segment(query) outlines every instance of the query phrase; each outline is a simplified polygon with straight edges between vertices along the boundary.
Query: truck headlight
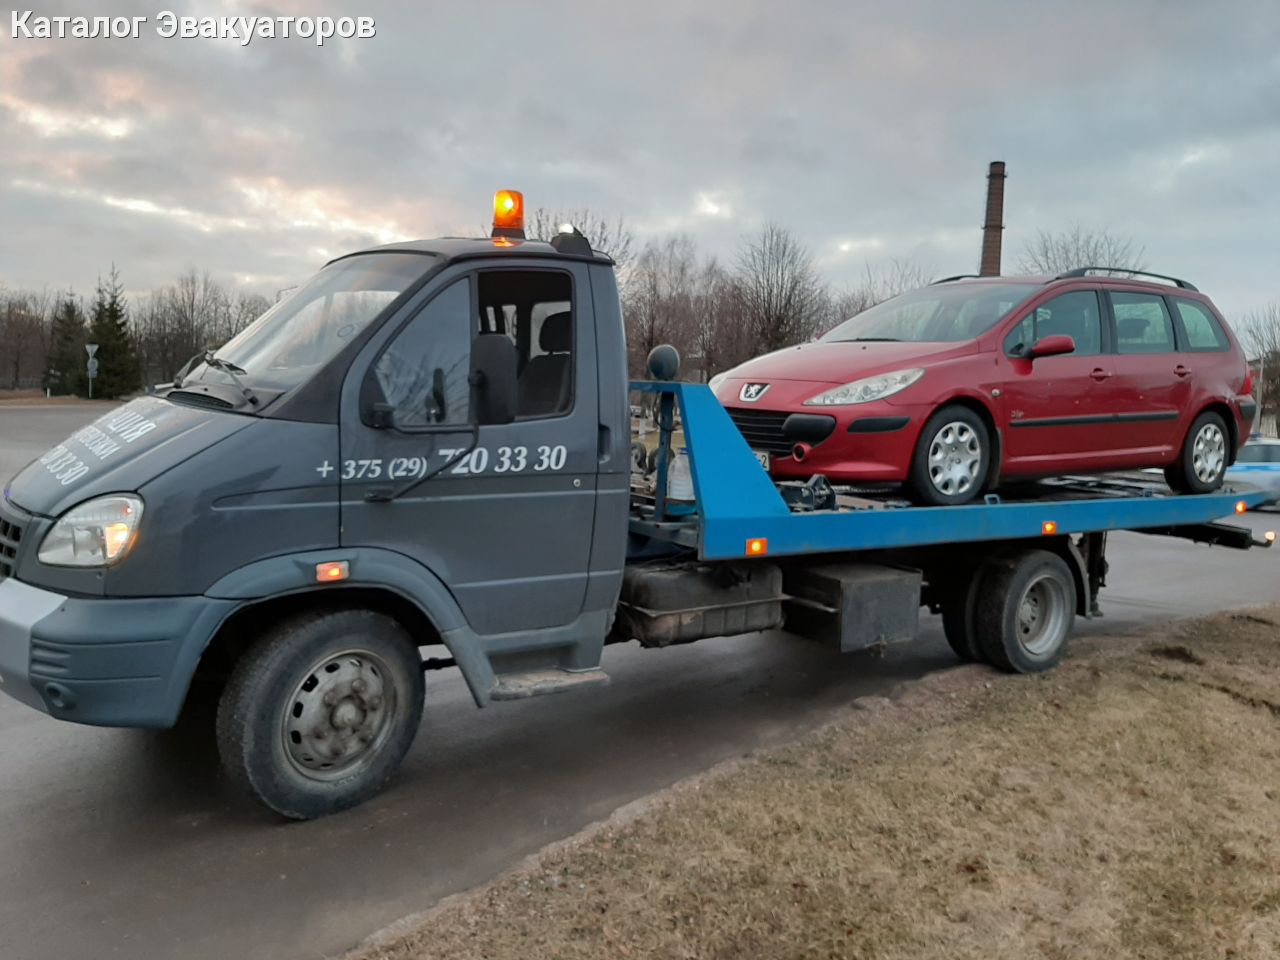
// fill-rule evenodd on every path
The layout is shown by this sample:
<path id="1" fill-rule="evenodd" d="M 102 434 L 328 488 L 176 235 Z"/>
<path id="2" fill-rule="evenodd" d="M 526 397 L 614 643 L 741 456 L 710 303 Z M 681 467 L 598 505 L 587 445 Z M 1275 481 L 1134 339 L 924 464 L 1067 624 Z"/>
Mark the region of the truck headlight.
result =
<path id="1" fill-rule="evenodd" d="M 804 401 L 804 405 L 823 406 L 850 405 L 879 400 L 897 393 L 916 382 L 924 373 L 923 368 L 912 368 L 866 378 L 841 385 L 819 394 Z"/>
<path id="2" fill-rule="evenodd" d="M 62 516 L 44 538 L 38 553 L 38 560 L 47 565 L 81 567 L 102 567 L 111 565 L 124 557 L 132 547 L 143 511 L 143 501 L 135 495 L 115 494 L 89 500 L 74 507 Z"/>

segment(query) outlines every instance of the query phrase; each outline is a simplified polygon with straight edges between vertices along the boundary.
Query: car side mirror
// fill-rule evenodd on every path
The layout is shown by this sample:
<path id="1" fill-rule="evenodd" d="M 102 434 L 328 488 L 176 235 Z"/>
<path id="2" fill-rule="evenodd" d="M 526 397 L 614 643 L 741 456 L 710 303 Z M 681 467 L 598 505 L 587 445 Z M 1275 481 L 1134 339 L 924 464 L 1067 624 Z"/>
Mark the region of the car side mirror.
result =
<path id="1" fill-rule="evenodd" d="M 515 346 L 505 334 L 490 333 L 477 336 L 472 344 L 470 376 L 471 394 L 471 421 L 477 425 L 495 425 L 511 423 L 515 418 L 517 402 L 517 355 Z"/>
<path id="2" fill-rule="evenodd" d="M 1073 353 L 1077 348 L 1073 337 L 1066 335 L 1058 334 L 1046 336 L 1035 342 L 1026 356 L 1031 359 L 1068 354 Z"/>

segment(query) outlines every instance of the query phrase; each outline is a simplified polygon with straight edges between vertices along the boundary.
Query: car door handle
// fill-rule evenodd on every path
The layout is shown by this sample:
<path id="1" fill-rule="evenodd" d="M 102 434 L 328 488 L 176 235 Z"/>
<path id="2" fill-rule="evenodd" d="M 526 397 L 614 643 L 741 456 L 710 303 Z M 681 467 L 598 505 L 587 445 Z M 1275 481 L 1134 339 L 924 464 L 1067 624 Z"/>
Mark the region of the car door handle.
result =
<path id="1" fill-rule="evenodd" d="M 1175 367 L 1174 373 L 1179 377 L 1185 377 L 1191 374 L 1192 370 L 1181 364 L 1180 364 Z"/>
<path id="2" fill-rule="evenodd" d="M 1112 373 L 1109 371 L 1102 368 L 1094 368 L 1090 375 L 1095 381 L 1102 381 L 1111 377 Z"/>

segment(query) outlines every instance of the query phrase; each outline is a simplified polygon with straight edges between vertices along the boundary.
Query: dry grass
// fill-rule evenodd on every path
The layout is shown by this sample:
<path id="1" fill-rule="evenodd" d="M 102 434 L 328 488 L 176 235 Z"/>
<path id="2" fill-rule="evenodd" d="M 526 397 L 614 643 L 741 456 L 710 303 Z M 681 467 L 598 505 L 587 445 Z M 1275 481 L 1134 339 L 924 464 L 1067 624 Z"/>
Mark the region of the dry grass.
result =
<path id="1" fill-rule="evenodd" d="M 1046 676 L 1012 679 L 973 666 L 944 673 L 909 689 L 897 701 L 869 700 L 807 739 L 684 785 L 631 819 L 607 823 L 483 889 L 458 897 L 356 953 L 363 960 L 423 958 L 877 958 L 1276 958 L 1280 947 L 1280 608 L 1209 618 L 1142 635 L 1081 644 L 1072 660 Z"/>

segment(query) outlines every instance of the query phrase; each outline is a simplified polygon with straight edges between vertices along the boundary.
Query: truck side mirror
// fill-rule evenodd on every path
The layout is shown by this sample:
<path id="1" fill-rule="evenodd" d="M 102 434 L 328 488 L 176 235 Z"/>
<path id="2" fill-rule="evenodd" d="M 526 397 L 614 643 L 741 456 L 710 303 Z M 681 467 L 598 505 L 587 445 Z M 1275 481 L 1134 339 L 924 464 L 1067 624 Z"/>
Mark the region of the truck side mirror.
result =
<path id="1" fill-rule="evenodd" d="M 489 333 L 478 335 L 472 343 L 470 381 L 471 387 L 471 420 L 476 425 L 510 424 L 515 418 L 517 402 L 517 357 L 515 345 L 505 334 Z"/>

